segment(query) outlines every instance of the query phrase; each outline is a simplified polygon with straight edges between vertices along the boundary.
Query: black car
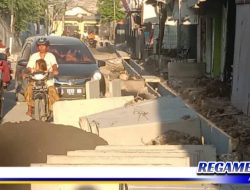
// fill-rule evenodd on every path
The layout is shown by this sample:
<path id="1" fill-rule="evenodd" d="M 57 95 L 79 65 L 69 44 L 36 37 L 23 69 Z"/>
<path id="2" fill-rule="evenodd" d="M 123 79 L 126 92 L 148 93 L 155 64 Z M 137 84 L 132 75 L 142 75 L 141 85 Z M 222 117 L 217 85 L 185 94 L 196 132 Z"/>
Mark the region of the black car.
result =
<path id="1" fill-rule="evenodd" d="M 55 79 L 55 85 L 61 98 L 64 99 L 72 99 L 85 98 L 86 92 L 85 85 L 87 81 L 94 80 L 100 80 L 100 92 L 101 96 L 105 95 L 105 81 L 103 76 L 99 70 L 99 66 L 102 66 L 106 63 L 102 61 L 96 61 L 89 49 L 83 42 L 76 38 L 71 37 L 51 36 L 45 36 L 50 43 L 49 52 L 54 54 L 57 60 L 59 67 L 59 75 Z M 24 101 L 24 90 L 27 84 L 27 80 L 23 80 L 22 74 L 27 65 L 29 58 L 33 53 L 37 52 L 36 41 L 42 36 L 36 36 L 27 38 L 25 43 L 21 51 L 21 55 L 18 59 L 16 67 L 16 95 L 17 101 Z"/>

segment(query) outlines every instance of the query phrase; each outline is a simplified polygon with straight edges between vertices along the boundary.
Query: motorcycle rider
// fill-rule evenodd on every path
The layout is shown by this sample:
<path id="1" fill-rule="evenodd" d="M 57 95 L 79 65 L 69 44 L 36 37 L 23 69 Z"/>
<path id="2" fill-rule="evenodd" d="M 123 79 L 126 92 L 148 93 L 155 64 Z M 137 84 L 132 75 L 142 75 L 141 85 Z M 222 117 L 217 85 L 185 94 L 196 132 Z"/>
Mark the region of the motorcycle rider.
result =
<path id="1" fill-rule="evenodd" d="M 95 35 L 93 31 L 91 31 L 88 35 L 87 39 L 88 43 L 90 46 L 90 47 L 94 47 L 95 49 L 97 41 L 95 39 Z"/>
<path id="2" fill-rule="evenodd" d="M 31 55 L 27 65 L 27 71 L 28 73 L 32 73 L 36 72 L 38 68 L 37 63 L 38 65 L 37 61 L 41 62 L 41 58 L 46 63 L 47 71 L 48 72 L 52 73 L 54 75 L 58 75 L 58 65 L 55 57 L 52 53 L 48 52 L 49 45 L 49 41 L 46 38 L 42 37 L 38 39 L 36 43 L 37 45 L 38 52 L 35 53 Z M 52 107 L 53 103 L 59 99 L 59 97 L 55 88 L 53 80 L 49 80 L 47 81 L 49 100 L 49 110 L 52 111 Z M 25 99 L 28 105 L 28 111 L 25 113 L 29 116 L 32 116 L 32 108 L 34 105 L 34 103 L 32 99 L 32 89 L 33 85 L 29 82 L 25 92 Z"/>
<path id="3" fill-rule="evenodd" d="M 6 54 L 6 50 L 5 48 L 3 52 L 0 52 L 0 69 L 2 73 L 2 77 L 1 79 L 3 83 L 2 84 L 4 89 L 6 89 L 9 84 L 11 80 L 11 66 L 7 59 L 8 58 L 8 54 Z"/>
<path id="4" fill-rule="evenodd" d="M 91 31 L 88 35 L 87 39 L 88 37 L 88 40 L 95 40 L 95 35 L 93 31 Z"/>

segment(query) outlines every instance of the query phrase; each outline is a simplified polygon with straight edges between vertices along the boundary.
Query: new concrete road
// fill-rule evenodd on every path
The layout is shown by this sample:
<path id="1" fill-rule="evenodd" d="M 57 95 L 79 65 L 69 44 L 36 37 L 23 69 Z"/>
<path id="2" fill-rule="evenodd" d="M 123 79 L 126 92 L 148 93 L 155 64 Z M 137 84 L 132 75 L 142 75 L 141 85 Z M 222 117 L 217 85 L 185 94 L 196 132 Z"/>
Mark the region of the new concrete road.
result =
<path id="1" fill-rule="evenodd" d="M 16 66 L 16 62 L 18 54 L 13 54 L 15 55 L 10 55 L 12 56 L 8 59 L 10 60 L 12 65 L 11 66 L 14 71 L 13 72 L 13 80 L 12 80 L 10 85 L 9 85 L 7 90 L 4 90 L 4 97 L 3 114 L 3 118 L 2 123 L 9 122 L 10 122 L 29 121 L 31 118 L 25 114 L 27 110 L 27 107 L 25 102 L 20 102 L 22 103 L 16 102 L 15 91 L 15 84 L 14 75 Z"/>
<path id="2" fill-rule="evenodd" d="M 4 91 L 4 97 L 3 118 L 2 123 L 9 122 L 29 121 L 31 118 L 25 114 L 27 110 L 27 106 L 25 102 L 16 102 L 15 93 L 15 81 L 13 78 L 10 85 L 7 90 Z M 92 52 L 97 60 L 107 60 L 117 58 L 117 56 L 112 49 L 102 48 L 101 48 L 97 50 L 93 48 Z M 17 54 L 10 56 L 10 60 L 12 64 L 12 69 L 15 69 L 16 65 Z"/>
<path id="3" fill-rule="evenodd" d="M 25 114 L 27 110 L 27 106 L 25 102 L 16 102 L 14 86 L 14 79 L 11 84 L 8 88 L 4 93 L 4 100 L 3 113 L 4 117 L 3 118 L 2 123 L 9 122 L 10 122 L 29 121 L 31 118 Z"/>

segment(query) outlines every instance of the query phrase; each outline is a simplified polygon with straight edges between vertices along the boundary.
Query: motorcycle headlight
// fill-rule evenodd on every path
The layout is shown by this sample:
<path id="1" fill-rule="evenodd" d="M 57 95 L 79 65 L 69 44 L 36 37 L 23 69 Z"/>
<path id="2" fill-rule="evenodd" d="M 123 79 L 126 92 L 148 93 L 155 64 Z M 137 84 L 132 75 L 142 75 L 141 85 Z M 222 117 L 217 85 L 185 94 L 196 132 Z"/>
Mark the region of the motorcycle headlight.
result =
<path id="1" fill-rule="evenodd" d="M 95 72 L 93 76 L 93 79 L 95 80 L 99 80 L 103 77 L 102 76 L 100 72 Z"/>
<path id="2" fill-rule="evenodd" d="M 35 74 L 35 75 L 31 77 L 35 80 L 43 80 L 46 76 L 42 74 Z"/>

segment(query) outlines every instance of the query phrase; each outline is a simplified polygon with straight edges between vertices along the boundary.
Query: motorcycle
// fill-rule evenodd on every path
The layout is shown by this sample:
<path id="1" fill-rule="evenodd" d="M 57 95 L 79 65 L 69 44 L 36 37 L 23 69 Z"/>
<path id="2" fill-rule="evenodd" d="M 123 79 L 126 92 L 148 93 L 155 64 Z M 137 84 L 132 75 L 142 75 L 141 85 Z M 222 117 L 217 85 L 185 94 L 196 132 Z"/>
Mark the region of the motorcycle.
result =
<path id="1" fill-rule="evenodd" d="M 5 50 L 0 52 L 0 120 L 2 120 L 3 114 L 3 108 L 4 96 L 3 98 L 4 91 L 10 83 L 11 79 L 12 79 L 11 74 L 13 72 L 11 68 L 11 64 L 7 59 L 8 55 L 6 53 L 7 51 Z"/>
<path id="2" fill-rule="evenodd" d="M 3 114 L 3 105 L 4 99 L 3 95 L 4 91 L 3 84 L 3 80 L 2 79 L 3 75 L 1 65 L 0 68 L 0 122 L 2 120 Z"/>
<path id="3" fill-rule="evenodd" d="M 10 83 L 10 82 L 12 79 L 12 78 L 11 74 L 13 73 L 13 69 L 11 67 L 11 63 L 12 62 L 8 61 L 8 57 L 9 55 L 7 54 L 7 50 L 5 51 L 1 51 L 0 54 L 0 69 L 2 73 L 2 78 L 1 78 L 3 83 L 3 87 L 6 89 Z"/>
<path id="4" fill-rule="evenodd" d="M 32 117 L 33 119 L 42 121 L 46 121 L 49 119 L 50 115 L 50 113 L 48 107 L 48 88 L 46 83 L 49 78 L 49 74 L 46 72 L 36 72 L 29 75 L 29 77 L 30 81 L 33 82 L 32 94 L 32 98 L 34 102 L 34 107 Z"/>

